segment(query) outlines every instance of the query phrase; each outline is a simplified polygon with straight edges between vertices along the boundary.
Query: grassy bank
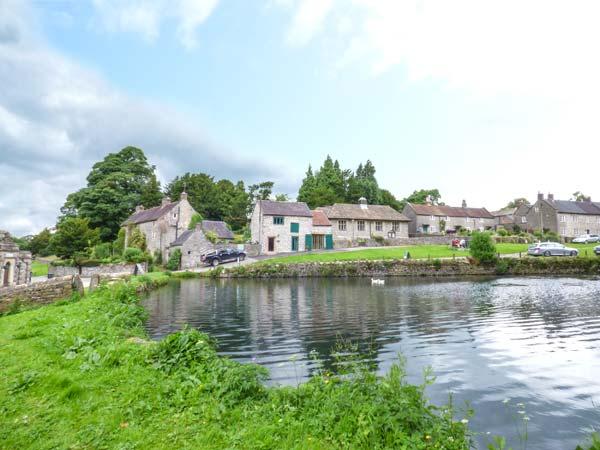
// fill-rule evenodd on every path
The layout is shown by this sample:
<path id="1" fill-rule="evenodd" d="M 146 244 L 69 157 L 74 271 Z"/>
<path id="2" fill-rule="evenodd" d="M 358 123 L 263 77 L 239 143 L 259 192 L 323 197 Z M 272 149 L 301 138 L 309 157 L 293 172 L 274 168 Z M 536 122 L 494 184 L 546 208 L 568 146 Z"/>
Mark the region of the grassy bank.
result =
<path id="1" fill-rule="evenodd" d="M 281 264 L 290 263 L 319 262 L 348 261 L 357 260 L 375 260 L 402 259 L 407 251 L 410 253 L 412 259 L 429 259 L 459 257 L 464 257 L 469 255 L 469 251 L 463 251 L 450 248 L 448 245 L 420 245 L 416 246 L 396 247 L 385 248 L 385 247 L 360 250 L 344 251 L 338 251 L 315 253 L 308 253 L 272 258 L 265 261 L 267 263 Z M 501 243 L 496 245 L 498 253 L 502 255 L 515 254 L 521 253 L 525 256 L 528 246 L 527 244 L 513 244 Z M 594 256 L 593 249 L 596 244 L 585 244 L 575 245 L 568 245 L 577 249 L 580 251 L 580 256 L 585 256 L 585 252 L 587 251 L 588 256 Z"/>
<path id="2" fill-rule="evenodd" d="M 80 301 L 69 301 L 0 318 L 0 448 L 323 448 L 427 448 L 468 449 L 469 445 L 466 425 L 453 420 L 450 408 L 437 408 L 429 404 L 423 394 L 424 386 L 407 385 L 401 365 L 395 366 L 385 378 L 379 378 L 364 367 L 354 366 L 351 377 L 322 373 L 296 388 L 266 388 L 262 382 L 266 373 L 259 366 L 237 363 L 217 355 L 211 339 L 198 331 L 186 330 L 170 336 L 158 344 L 147 342 L 143 327 L 144 311 L 138 304 L 138 290 L 169 281 L 166 274 L 137 277 L 130 282 L 100 288 Z"/>

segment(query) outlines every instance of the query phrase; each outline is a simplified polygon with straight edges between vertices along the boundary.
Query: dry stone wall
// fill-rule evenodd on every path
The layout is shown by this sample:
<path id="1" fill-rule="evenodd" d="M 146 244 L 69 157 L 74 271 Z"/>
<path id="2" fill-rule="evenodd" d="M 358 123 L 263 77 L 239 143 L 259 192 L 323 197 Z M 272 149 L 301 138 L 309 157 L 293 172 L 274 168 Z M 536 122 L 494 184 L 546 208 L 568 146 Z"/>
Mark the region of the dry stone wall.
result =
<path id="1" fill-rule="evenodd" d="M 83 285 L 79 276 L 67 276 L 52 279 L 47 281 L 36 283 L 5 288 L 0 288 L 0 313 L 10 310 L 16 302 L 24 304 L 38 304 L 40 305 L 52 303 L 56 301 L 70 297 L 74 292 L 83 295 L 84 291 Z"/>
<path id="2" fill-rule="evenodd" d="M 49 265 L 48 278 L 70 276 L 78 275 L 82 277 L 90 277 L 94 275 L 105 274 L 124 273 L 133 274 L 135 270 L 136 264 L 127 264 L 123 263 L 121 264 L 104 264 L 97 266 L 86 267 L 86 266 L 81 267 L 81 272 L 78 267 L 66 266 L 57 266 Z M 142 265 L 146 271 L 145 263 Z"/>

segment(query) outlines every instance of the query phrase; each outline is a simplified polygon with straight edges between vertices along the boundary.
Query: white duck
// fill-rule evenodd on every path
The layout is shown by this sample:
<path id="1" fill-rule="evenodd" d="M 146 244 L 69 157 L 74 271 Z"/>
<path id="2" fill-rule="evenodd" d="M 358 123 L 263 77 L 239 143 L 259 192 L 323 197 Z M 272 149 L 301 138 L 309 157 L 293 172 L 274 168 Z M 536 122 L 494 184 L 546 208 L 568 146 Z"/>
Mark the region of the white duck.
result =
<path id="1" fill-rule="evenodd" d="M 385 283 L 385 279 L 377 279 L 371 278 L 371 284 L 374 285 L 384 285 Z"/>

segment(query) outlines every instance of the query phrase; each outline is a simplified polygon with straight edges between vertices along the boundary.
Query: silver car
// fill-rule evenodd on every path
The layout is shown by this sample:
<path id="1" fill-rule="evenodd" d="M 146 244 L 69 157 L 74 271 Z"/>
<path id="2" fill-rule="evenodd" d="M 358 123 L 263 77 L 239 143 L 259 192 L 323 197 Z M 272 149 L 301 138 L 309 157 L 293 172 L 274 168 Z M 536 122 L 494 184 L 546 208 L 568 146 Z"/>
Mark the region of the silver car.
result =
<path id="1" fill-rule="evenodd" d="M 538 243 L 533 245 L 528 248 L 528 255 L 535 256 L 577 256 L 579 253 L 578 249 L 567 247 L 562 244 L 554 242 L 546 242 L 544 243 Z"/>
<path id="2" fill-rule="evenodd" d="M 594 249 L 594 253 L 598 256 L 600 256 L 600 246 L 596 246 Z"/>
<path id="3" fill-rule="evenodd" d="M 573 239 L 572 243 L 593 243 L 600 242 L 600 236 L 595 234 L 585 234 Z"/>

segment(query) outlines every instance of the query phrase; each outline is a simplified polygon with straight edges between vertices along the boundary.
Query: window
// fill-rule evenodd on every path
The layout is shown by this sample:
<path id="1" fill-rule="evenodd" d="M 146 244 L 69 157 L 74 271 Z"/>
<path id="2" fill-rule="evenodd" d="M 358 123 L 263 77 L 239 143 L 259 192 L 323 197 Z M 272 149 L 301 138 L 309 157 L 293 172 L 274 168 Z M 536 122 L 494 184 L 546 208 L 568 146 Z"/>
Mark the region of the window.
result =
<path id="1" fill-rule="evenodd" d="M 430 220 L 434 221 L 435 220 L 435 216 L 433 215 L 431 215 L 430 218 Z"/>
<path id="2" fill-rule="evenodd" d="M 400 228 L 400 222 L 394 221 L 392 227 L 393 231 L 398 231 Z"/>
<path id="3" fill-rule="evenodd" d="M 273 219 L 273 224 L 276 225 L 283 225 L 284 223 L 284 217 L 280 216 L 274 216 Z"/>
<path id="4" fill-rule="evenodd" d="M 364 231 L 365 229 L 365 221 L 363 220 L 358 220 L 357 223 L 357 230 L 360 231 Z"/>
<path id="5" fill-rule="evenodd" d="M 338 223 L 338 229 L 341 231 L 346 231 L 347 227 L 347 225 L 346 220 L 339 220 Z"/>
<path id="6" fill-rule="evenodd" d="M 566 216 L 564 215 L 560 215 L 560 222 L 564 222 L 562 223 L 566 222 Z"/>
<path id="7" fill-rule="evenodd" d="M 299 223 L 290 222 L 290 232 L 295 233 L 299 233 Z"/>
<path id="8" fill-rule="evenodd" d="M 383 225 L 381 221 L 376 221 L 375 223 L 375 227 L 376 231 L 382 231 L 383 229 Z"/>
<path id="9" fill-rule="evenodd" d="M 524 216 L 521 217 L 521 222 L 523 223 L 527 223 L 527 218 Z"/>

